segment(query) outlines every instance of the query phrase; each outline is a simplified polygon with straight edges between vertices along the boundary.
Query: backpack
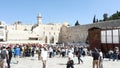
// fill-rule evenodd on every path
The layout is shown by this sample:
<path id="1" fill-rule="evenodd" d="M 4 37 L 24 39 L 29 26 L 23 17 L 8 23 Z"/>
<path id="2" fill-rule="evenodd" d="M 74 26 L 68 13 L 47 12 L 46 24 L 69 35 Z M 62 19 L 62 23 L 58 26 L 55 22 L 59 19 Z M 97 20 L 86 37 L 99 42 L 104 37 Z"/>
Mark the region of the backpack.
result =
<path id="1" fill-rule="evenodd" d="M 4 59 L 6 58 L 6 50 L 2 50 L 1 53 L 1 58 Z"/>

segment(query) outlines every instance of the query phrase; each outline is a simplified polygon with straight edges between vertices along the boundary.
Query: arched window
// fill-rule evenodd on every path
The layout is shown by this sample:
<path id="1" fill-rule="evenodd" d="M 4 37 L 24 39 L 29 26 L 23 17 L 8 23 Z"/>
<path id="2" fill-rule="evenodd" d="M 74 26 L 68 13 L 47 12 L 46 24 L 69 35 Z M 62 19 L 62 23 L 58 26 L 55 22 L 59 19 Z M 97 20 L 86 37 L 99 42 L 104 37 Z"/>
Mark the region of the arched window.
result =
<path id="1" fill-rule="evenodd" d="M 47 43 L 47 35 L 45 38 L 45 43 Z"/>
<path id="2" fill-rule="evenodd" d="M 54 38 L 53 35 L 50 39 L 50 43 L 54 43 Z"/>

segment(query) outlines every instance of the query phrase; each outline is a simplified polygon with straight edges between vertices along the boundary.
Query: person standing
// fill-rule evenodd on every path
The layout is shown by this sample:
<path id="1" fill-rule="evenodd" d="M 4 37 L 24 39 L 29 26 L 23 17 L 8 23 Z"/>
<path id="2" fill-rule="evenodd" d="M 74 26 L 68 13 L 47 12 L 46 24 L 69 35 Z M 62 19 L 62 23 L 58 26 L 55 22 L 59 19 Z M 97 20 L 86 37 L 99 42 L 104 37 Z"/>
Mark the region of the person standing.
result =
<path id="1" fill-rule="evenodd" d="M 18 45 L 15 49 L 15 58 L 17 62 L 18 65 L 18 61 L 20 54 L 20 49 Z"/>
<path id="2" fill-rule="evenodd" d="M 42 47 L 44 48 L 41 52 L 41 56 L 43 64 L 43 68 L 46 68 L 46 64 L 48 52 L 46 47 Z"/>
<path id="3" fill-rule="evenodd" d="M 32 57 L 34 57 L 35 47 L 36 46 L 32 46 L 32 50 L 31 48 L 32 52 Z"/>
<path id="4" fill-rule="evenodd" d="M 2 67 L 0 68 L 6 68 L 6 64 L 8 58 L 9 59 L 8 51 L 7 51 L 5 46 L 3 46 L 1 52 L 2 65 Z"/>
<path id="5" fill-rule="evenodd" d="M 68 56 L 67 68 L 74 68 L 74 67 L 73 64 L 74 66 L 74 61 L 73 60 L 74 56 L 72 51 L 69 51 Z"/>
<path id="6" fill-rule="evenodd" d="M 41 58 L 41 51 L 42 51 L 41 47 L 39 47 L 38 54 L 38 60 L 42 59 Z"/>
<path id="7" fill-rule="evenodd" d="M 113 61 L 117 60 L 118 61 L 119 49 L 118 47 L 115 47 L 113 55 Z"/>
<path id="8" fill-rule="evenodd" d="M 98 49 L 95 48 L 93 51 L 92 55 L 93 59 L 93 68 L 95 68 L 96 65 L 96 68 L 100 67 L 99 66 L 99 53 Z"/>
<path id="9" fill-rule="evenodd" d="M 112 58 L 113 61 L 113 50 L 111 48 L 108 53 L 109 55 L 109 62 Z"/>
<path id="10" fill-rule="evenodd" d="M 101 50 L 99 50 L 99 56 L 100 54 L 99 59 L 99 68 L 103 68 L 103 54 Z"/>
<path id="11" fill-rule="evenodd" d="M 9 47 L 7 47 L 8 55 L 9 55 L 9 59 L 7 59 L 7 62 L 8 68 L 10 68 L 10 66 L 12 55 L 12 49 Z"/>
<path id="12" fill-rule="evenodd" d="M 52 58 L 53 54 L 53 49 L 50 45 L 49 50 L 49 58 Z"/>

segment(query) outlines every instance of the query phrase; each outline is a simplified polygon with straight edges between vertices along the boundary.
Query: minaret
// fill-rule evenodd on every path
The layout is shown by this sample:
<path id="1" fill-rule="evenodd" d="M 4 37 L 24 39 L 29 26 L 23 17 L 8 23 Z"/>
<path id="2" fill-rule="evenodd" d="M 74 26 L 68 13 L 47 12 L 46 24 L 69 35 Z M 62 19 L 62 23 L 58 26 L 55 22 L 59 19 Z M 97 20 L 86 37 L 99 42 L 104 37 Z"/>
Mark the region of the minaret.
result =
<path id="1" fill-rule="evenodd" d="M 38 25 L 42 24 L 42 15 L 39 13 L 37 17 L 37 23 Z"/>

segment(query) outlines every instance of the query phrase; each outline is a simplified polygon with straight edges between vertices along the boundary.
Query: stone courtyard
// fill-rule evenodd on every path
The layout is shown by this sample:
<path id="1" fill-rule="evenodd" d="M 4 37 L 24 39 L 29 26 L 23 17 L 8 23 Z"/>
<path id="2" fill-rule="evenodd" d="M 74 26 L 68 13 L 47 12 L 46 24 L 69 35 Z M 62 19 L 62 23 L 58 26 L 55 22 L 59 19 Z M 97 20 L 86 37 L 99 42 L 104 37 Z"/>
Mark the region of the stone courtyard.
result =
<path id="1" fill-rule="evenodd" d="M 37 59 L 37 55 L 34 57 L 29 57 L 21 58 L 19 59 L 19 63 L 18 64 L 12 63 L 11 64 L 11 68 L 42 68 L 42 64 L 41 59 L 39 62 Z M 66 63 L 68 59 L 67 58 L 63 58 L 58 56 L 52 58 L 48 58 L 47 63 L 47 67 L 45 68 L 66 68 Z M 74 57 L 74 64 L 75 62 L 74 68 L 92 68 L 92 57 L 88 56 L 84 56 L 86 57 L 82 57 L 82 58 L 84 62 L 80 64 L 77 64 L 77 57 Z M 104 59 L 103 64 L 103 68 L 119 68 L 120 61 L 109 61 L 108 59 Z"/>

